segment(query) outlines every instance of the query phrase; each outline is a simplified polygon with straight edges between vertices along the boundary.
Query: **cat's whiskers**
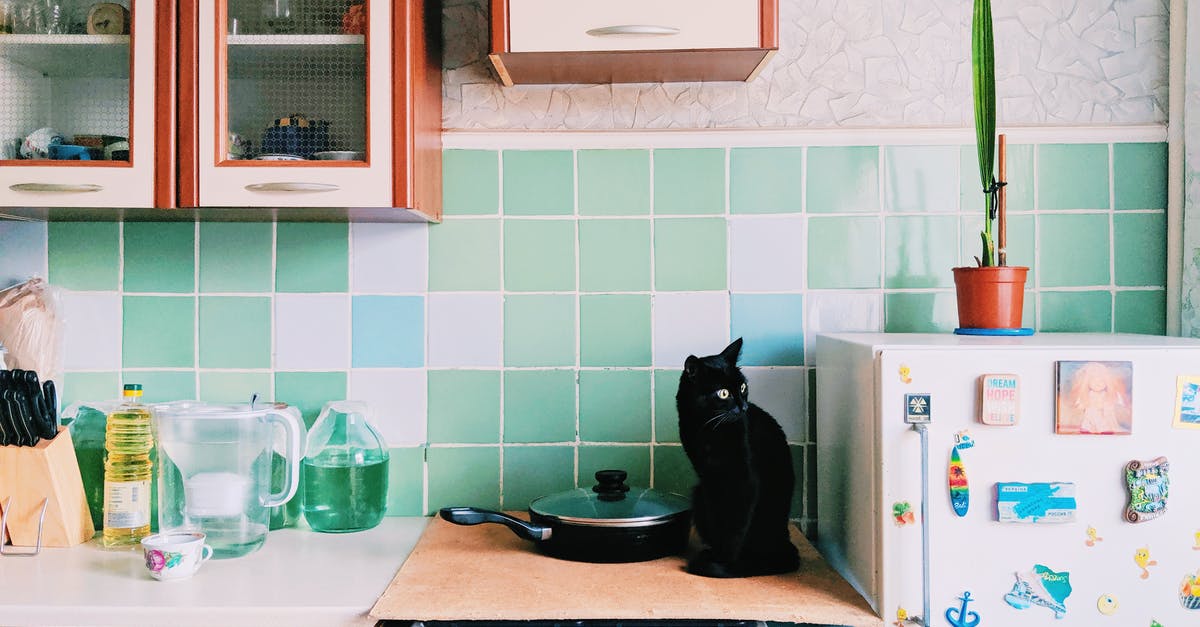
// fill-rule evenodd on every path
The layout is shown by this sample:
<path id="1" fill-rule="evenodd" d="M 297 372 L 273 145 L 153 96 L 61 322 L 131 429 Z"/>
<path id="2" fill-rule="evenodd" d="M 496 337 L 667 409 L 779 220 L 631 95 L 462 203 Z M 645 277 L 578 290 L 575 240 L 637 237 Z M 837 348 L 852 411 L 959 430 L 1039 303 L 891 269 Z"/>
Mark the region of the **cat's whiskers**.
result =
<path id="1" fill-rule="evenodd" d="M 726 422 L 729 415 L 731 414 L 729 410 L 717 414 L 705 422 L 704 426 L 706 427 L 716 421 L 716 426 L 720 426 Z"/>

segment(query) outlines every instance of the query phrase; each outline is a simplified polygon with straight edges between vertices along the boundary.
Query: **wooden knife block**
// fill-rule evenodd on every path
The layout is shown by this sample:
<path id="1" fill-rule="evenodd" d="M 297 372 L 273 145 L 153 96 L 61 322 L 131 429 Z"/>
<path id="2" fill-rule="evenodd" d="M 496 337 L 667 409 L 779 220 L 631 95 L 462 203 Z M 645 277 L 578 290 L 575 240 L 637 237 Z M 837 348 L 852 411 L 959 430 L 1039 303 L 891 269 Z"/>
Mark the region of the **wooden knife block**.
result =
<path id="1" fill-rule="evenodd" d="M 0 509 L 11 496 L 11 511 L 7 512 L 8 539 L 16 547 L 31 547 L 36 545 L 42 502 L 48 498 L 42 532 L 42 547 L 70 547 L 90 540 L 96 532 L 86 499 L 79 467 L 70 433 L 65 427 L 61 427 L 57 436 L 51 440 L 42 440 L 34 447 L 0 446 Z"/>

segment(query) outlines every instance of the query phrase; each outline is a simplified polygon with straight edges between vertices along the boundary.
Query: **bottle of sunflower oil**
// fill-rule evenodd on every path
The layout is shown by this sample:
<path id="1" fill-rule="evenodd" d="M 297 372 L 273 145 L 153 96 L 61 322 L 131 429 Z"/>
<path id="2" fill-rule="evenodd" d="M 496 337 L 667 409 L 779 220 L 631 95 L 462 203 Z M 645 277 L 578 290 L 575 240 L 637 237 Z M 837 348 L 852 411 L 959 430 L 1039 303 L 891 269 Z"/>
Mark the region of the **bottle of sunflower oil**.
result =
<path id="1" fill-rule="evenodd" d="M 126 384 L 123 390 L 123 404 L 107 416 L 105 443 L 103 523 L 102 545 L 107 548 L 122 547 L 135 548 L 150 531 L 151 491 L 153 438 L 150 409 L 140 403 L 143 391 L 141 384 Z"/>

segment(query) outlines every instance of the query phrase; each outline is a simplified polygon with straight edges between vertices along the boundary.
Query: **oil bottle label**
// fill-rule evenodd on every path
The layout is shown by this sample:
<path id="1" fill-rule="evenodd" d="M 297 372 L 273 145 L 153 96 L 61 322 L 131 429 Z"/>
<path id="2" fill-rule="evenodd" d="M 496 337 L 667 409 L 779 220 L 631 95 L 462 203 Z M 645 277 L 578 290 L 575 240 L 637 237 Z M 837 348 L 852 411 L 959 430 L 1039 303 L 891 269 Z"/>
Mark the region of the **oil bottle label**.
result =
<path id="1" fill-rule="evenodd" d="M 104 488 L 104 528 L 139 528 L 149 524 L 150 496 L 150 484 L 149 480 L 126 482 L 106 482 Z"/>

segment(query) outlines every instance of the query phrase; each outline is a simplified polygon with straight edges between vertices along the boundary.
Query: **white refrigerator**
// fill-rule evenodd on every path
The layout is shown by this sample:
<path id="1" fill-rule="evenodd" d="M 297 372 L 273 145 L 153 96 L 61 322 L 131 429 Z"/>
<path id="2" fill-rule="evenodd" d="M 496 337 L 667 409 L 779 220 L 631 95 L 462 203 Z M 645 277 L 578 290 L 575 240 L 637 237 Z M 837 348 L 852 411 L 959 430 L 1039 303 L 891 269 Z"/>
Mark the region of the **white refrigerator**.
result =
<path id="1" fill-rule="evenodd" d="M 1156 336 L 1040 333 L 1029 337 L 982 337 L 928 334 L 863 334 L 819 335 L 816 342 L 817 546 L 828 561 L 859 590 L 886 623 L 989 627 L 1062 626 L 1167 627 L 1200 626 L 1200 428 L 1200 341 Z M 981 380 L 990 374 L 985 401 Z"/>

